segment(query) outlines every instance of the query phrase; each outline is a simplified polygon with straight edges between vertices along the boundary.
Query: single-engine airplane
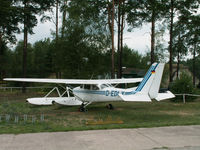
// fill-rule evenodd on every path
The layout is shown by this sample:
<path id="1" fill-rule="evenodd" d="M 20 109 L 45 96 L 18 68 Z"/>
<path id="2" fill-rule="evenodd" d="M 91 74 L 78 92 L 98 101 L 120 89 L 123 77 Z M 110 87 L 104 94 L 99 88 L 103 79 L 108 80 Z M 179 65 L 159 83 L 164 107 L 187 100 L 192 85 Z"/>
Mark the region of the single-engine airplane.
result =
<path id="1" fill-rule="evenodd" d="M 32 104 L 39 105 L 50 105 L 54 103 L 54 102 L 59 104 L 72 106 L 75 105 L 80 105 L 80 111 L 87 111 L 86 107 L 93 102 L 113 102 L 117 101 L 140 102 L 151 102 L 153 98 L 159 101 L 175 97 L 175 95 L 169 91 L 165 91 L 164 93 L 159 93 L 159 90 L 163 72 L 164 67 L 164 63 L 155 63 L 151 65 L 151 66 L 144 77 L 145 78 L 117 79 L 92 80 L 72 79 L 45 79 L 23 78 L 6 78 L 3 80 L 10 81 L 31 82 L 52 83 L 72 85 L 72 84 L 77 85 L 81 85 L 72 89 L 67 87 L 65 92 L 61 95 L 57 87 L 51 90 L 45 97 L 41 98 L 28 98 L 27 101 Z M 140 82 L 138 86 L 136 87 L 126 89 L 113 87 L 113 84 L 130 83 L 135 83 Z M 59 97 L 47 97 L 53 90 L 57 90 Z M 73 93 L 74 97 L 70 97 L 69 91 Z M 68 97 L 62 97 L 66 92 Z M 111 104 L 108 105 L 112 108 Z"/>

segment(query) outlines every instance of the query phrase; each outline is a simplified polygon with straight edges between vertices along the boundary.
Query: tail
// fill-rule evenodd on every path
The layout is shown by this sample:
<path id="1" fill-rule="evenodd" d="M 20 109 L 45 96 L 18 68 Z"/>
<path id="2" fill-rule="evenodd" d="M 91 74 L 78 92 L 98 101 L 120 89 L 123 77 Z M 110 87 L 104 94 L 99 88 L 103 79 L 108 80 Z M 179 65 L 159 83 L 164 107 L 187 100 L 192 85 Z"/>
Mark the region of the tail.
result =
<path id="1" fill-rule="evenodd" d="M 139 92 L 148 94 L 151 99 L 155 99 L 158 95 L 159 90 L 161 81 L 164 68 L 164 65 L 166 64 L 158 63 L 154 63 L 150 68 L 144 77 L 142 81 L 138 86 L 136 89 L 136 92 Z"/>
<path id="2" fill-rule="evenodd" d="M 154 63 L 150 68 L 144 77 L 142 81 L 135 90 L 135 91 L 124 93 L 126 94 L 119 94 L 120 97 L 125 101 L 138 101 L 149 102 L 152 100 L 150 99 L 155 99 L 159 101 L 162 100 L 171 98 L 175 97 L 174 94 L 169 91 L 168 91 L 165 93 L 158 93 L 159 91 L 161 81 L 164 68 L 164 64 L 160 63 Z"/>

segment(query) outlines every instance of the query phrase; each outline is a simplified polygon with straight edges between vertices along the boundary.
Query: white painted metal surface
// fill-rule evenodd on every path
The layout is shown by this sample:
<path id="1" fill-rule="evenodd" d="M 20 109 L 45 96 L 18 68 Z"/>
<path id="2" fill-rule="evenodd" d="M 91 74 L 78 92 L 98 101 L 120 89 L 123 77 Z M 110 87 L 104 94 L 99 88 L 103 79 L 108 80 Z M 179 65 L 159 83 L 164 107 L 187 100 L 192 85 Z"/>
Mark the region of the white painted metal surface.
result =
<path id="1" fill-rule="evenodd" d="M 164 100 L 172 98 L 176 97 L 175 96 L 172 92 L 168 91 L 164 92 L 166 93 L 158 93 L 158 95 L 155 99 L 158 101 Z"/>
<path id="2" fill-rule="evenodd" d="M 71 84 L 90 84 L 88 85 L 94 84 L 92 85 L 99 84 L 113 84 L 128 83 L 132 83 L 141 82 L 143 78 L 137 78 L 121 79 L 101 79 L 95 80 L 89 79 L 91 80 L 85 79 L 48 79 L 32 78 L 6 78 L 3 80 L 7 81 L 11 81 L 28 82 L 32 82 L 45 83 L 49 83 L 66 84 L 70 85 Z"/>

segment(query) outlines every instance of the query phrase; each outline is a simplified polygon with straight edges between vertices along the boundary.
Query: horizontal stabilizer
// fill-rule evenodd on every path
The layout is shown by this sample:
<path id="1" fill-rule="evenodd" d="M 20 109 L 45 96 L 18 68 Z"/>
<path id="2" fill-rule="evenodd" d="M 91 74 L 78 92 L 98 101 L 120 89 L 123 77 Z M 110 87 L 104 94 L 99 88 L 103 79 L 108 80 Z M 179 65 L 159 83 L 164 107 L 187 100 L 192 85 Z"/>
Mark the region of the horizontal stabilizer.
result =
<path id="1" fill-rule="evenodd" d="M 172 98 L 176 97 L 175 96 L 172 92 L 168 91 L 164 92 L 166 93 L 158 93 L 158 95 L 155 99 L 158 101 L 164 100 Z"/>
<path id="2" fill-rule="evenodd" d="M 144 94 L 138 95 L 140 94 L 136 95 L 137 94 L 133 95 L 125 95 L 119 94 L 119 95 L 122 99 L 122 100 L 126 101 L 130 101 L 134 102 L 132 101 L 137 102 L 151 102 L 151 100 L 149 96 L 147 95 L 142 95 Z"/>

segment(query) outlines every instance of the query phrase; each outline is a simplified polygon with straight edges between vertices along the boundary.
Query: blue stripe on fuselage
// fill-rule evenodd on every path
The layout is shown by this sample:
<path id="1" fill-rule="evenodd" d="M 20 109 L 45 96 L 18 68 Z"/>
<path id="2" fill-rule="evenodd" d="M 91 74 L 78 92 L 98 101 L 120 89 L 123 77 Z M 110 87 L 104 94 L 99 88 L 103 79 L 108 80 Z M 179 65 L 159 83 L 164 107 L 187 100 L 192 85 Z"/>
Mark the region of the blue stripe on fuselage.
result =
<path id="1" fill-rule="evenodd" d="M 74 90 L 75 93 L 80 93 L 91 94 L 102 95 L 114 97 L 119 95 L 119 93 L 123 95 L 131 95 L 137 93 L 136 91 L 132 91 L 128 92 L 124 91 L 112 90 L 101 91 L 87 90 Z"/>
<path id="2" fill-rule="evenodd" d="M 106 91 L 102 91 L 90 90 L 74 90 L 73 92 L 79 93 L 83 93 L 94 94 L 105 95 Z"/>

